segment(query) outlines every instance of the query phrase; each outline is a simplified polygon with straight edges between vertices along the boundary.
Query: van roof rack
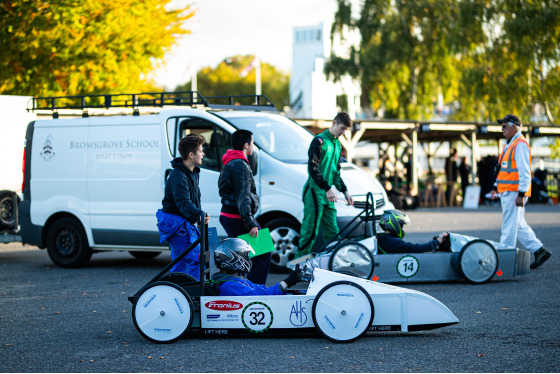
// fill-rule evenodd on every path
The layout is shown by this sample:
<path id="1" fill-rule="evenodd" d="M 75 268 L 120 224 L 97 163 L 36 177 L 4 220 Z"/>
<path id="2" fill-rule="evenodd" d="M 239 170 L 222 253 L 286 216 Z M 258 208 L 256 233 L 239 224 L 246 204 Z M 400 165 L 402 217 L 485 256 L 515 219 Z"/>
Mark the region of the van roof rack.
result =
<path id="1" fill-rule="evenodd" d="M 27 111 L 51 111 L 54 118 L 58 118 L 58 110 L 82 110 L 82 117 L 88 117 L 88 109 L 95 109 L 128 108 L 132 109 L 134 115 L 140 115 L 139 108 L 148 108 L 171 106 L 181 106 L 200 107 L 219 110 L 262 110 L 277 111 L 274 105 L 266 95 L 239 95 L 204 97 L 197 91 L 180 91 L 176 92 L 160 92 L 129 94 L 108 94 L 43 97 L 32 97 L 28 103 Z M 214 102 L 209 102 L 211 98 Z"/>

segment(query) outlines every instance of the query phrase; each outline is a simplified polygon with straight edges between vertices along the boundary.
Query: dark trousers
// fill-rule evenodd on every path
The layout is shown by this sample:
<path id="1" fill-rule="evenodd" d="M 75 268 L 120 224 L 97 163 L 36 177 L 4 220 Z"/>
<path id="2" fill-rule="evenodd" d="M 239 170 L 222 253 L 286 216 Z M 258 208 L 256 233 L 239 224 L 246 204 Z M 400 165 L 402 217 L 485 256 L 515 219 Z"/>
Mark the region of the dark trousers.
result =
<path id="1" fill-rule="evenodd" d="M 251 258 L 252 264 L 252 270 L 247 274 L 247 279 L 254 283 L 265 285 L 269 271 L 272 254 L 268 253 L 257 256 Z M 225 230 L 229 238 L 236 238 L 240 235 L 247 234 L 248 232 L 242 219 L 231 218 L 220 215 L 219 221 Z"/>

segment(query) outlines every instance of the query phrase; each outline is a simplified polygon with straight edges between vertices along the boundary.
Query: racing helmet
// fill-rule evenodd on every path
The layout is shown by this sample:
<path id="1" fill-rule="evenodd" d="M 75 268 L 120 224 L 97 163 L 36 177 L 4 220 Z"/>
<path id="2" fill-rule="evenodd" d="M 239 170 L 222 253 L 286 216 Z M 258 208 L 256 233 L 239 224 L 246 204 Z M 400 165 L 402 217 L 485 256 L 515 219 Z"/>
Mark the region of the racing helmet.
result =
<path id="1" fill-rule="evenodd" d="M 392 210 L 387 210 L 381 215 L 379 223 L 381 228 L 396 237 L 401 238 L 405 237 L 405 233 L 403 229 L 404 225 L 410 223 L 410 219 L 406 214 L 398 210 L 394 209 Z"/>
<path id="2" fill-rule="evenodd" d="M 249 257 L 249 253 L 254 251 L 250 245 L 244 240 L 236 238 L 227 238 L 214 250 L 214 260 L 217 267 L 221 269 L 235 271 L 243 273 L 251 271 L 252 263 Z"/>

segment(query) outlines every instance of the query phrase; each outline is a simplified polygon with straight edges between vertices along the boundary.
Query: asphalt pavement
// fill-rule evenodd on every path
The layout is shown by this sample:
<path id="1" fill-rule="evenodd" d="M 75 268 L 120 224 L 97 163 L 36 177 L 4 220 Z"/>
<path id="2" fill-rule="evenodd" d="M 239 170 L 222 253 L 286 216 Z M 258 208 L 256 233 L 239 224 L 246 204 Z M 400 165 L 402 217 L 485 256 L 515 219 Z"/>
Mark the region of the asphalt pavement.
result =
<path id="1" fill-rule="evenodd" d="M 0 244 L 0 372 L 558 372 L 560 368 L 560 206 L 528 205 L 526 215 L 528 222 L 553 255 L 542 267 L 522 276 L 503 279 L 496 277 L 486 284 L 474 285 L 463 282 L 408 284 L 402 286 L 424 292 L 441 301 L 460 319 L 459 324 L 434 330 L 408 333 L 394 332 L 372 332 L 352 343 L 336 344 L 317 334 L 261 337 L 205 336 L 185 338 L 171 344 L 154 344 L 144 339 L 135 329 L 127 296 L 136 292 L 169 262 L 169 254 L 163 254 L 152 260 L 137 260 L 127 253 L 115 252 L 94 254 L 88 266 L 78 269 L 61 269 L 52 264 L 45 251 L 17 244 Z M 444 230 L 499 241 L 501 220 L 500 207 L 481 207 L 477 210 L 424 208 L 407 212 L 413 221 L 407 228 L 406 239 L 417 242 L 426 241 Z M 284 278 L 286 274 L 270 274 L 270 285 Z"/>

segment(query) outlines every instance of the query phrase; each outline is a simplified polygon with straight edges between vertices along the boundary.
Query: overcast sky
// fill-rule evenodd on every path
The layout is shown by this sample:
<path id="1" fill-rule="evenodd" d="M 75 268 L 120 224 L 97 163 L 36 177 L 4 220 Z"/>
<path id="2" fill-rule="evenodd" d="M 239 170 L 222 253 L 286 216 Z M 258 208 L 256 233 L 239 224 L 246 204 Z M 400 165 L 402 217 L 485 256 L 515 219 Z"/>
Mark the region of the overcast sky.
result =
<path id="1" fill-rule="evenodd" d="M 165 59 L 166 67 L 157 71 L 155 77 L 157 83 L 171 89 L 190 80 L 192 70 L 208 66 L 215 66 L 226 57 L 236 55 L 257 54 L 261 60 L 287 72 L 292 68 L 292 27 L 316 25 L 322 22 L 331 22 L 336 8 L 336 0 L 196 0 L 193 5 L 199 10 L 186 24 L 192 33 L 185 36 Z"/>

